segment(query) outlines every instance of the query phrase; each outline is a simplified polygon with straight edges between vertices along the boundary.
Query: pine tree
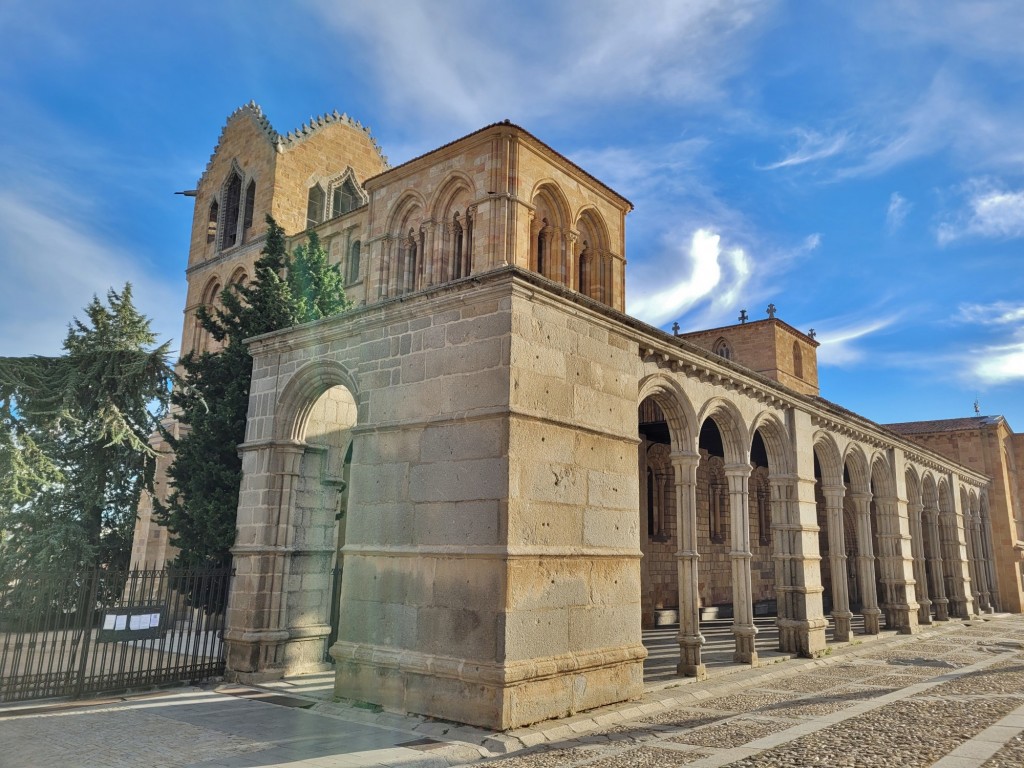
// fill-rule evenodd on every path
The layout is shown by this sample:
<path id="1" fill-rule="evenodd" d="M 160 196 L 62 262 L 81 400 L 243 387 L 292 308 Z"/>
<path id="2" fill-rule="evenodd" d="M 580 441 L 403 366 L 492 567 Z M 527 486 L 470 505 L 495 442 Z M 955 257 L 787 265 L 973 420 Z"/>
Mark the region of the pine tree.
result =
<path id="1" fill-rule="evenodd" d="M 256 266 L 255 277 L 247 286 L 231 286 L 221 294 L 221 309 L 200 308 L 197 314 L 201 327 L 222 345 L 219 350 L 185 354 L 181 362 L 188 386 L 173 393 L 178 419 L 185 427 L 179 440 L 168 436 L 176 456 L 168 472 L 174 489 L 165 504 L 156 504 L 157 519 L 171 531 L 171 544 L 181 550 L 173 564 L 184 567 L 219 567 L 229 565 L 241 477 L 241 461 L 236 448 L 245 438 L 252 360 L 244 339 L 340 313 L 349 307 L 338 266 L 330 265 L 315 233 L 288 258 L 283 231 L 269 215 L 266 242 Z"/>
<path id="2" fill-rule="evenodd" d="M 169 401 L 169 386 L 173 373 L 167 360 L 168 343 L 157 347 L 148 319 L 134 308 L 130 284 L 119 293 L 111 289 L 105 306 L 96 296 L 85 309 L 86 321 L 74 320 L 64 341 L 64 355 L 57 357 L 0 358 L 0 532 L 0 568 L 9 573 L 24 568 L 105 566 L 122 567 L 127 564 L 137 505 L 142 491 L 151 488 L 155 457 L 147 442 Z"/>

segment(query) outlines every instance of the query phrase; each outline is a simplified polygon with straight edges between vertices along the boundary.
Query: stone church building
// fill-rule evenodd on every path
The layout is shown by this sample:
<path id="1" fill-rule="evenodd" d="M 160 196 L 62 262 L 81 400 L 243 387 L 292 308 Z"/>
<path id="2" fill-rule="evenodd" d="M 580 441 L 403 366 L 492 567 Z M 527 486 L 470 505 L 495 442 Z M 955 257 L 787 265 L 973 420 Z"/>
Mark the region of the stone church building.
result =
<path id="1" fill-rule="evenodd" d="M 920 625 L 1020 605 L 1020 563 L 1015 586 L 994 570 L 993 550 L 1014 544 L 993 538 L 990 475 L 909 434 L 881 426 L 819 397 L 815 339 L 773 316 L 693 333 L 665 333 L 625 314 L 625 222 L 631 203 L 527 131 L 508 122 L 494 124 L 392 168 L 366 129 L 345 115 L 326 115 L 285 136 L 277 133 L 254 103 L 232 113 L 196 189 L 182 349 L 209 346 L 194 319 L 197 306 L 216 303 L 223 287 L 250 279 L 270 213 L 295 238 L 314 228 L 340 267 L 356 308 L 347 314 L 252 339 L 253 371 L 226 638 L 230 674 L 252 680 L 317 669 L 333 660 L 338 696 L 504 730 L 638 696 L 643 692 L 644 629 L 678 610 L 678 675 L 703 676 L 701 620 L 731 615 L 735 663 L 757 663 L 755 615 L 776 615 L 780 650 L 812 657 L 851 637 L 851 627 L 912 633 Z M 135 539 L 135 562 L 161 562 L 174 553 L 143 507 Z"/>

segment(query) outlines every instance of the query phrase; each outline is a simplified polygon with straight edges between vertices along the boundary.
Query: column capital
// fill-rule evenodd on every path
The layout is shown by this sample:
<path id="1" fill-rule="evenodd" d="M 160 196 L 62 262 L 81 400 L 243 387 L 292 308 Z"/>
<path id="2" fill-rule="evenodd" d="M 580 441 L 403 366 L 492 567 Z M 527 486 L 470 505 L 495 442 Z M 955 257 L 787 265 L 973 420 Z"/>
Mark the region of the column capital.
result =
<path id="1" fill-rule="evenodd" d="M 724 467 L 724 472 L 727 477 L 749 477 L 752 472 L 752 466 L 748 463 L 735 463 L 733 464 L 726 464 Z"/>

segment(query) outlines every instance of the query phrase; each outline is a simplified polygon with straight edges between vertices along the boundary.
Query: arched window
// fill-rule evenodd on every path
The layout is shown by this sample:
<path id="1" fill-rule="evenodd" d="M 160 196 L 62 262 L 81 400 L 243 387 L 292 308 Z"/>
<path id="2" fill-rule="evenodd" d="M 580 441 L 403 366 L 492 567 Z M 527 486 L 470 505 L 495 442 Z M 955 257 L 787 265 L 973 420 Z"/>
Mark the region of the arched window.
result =
<path id="1" fill-rule="evenodd" d="M 348 264 L 348 283 L 358 282 L 360 269 L 361 245 L 360 241 L 356 240 L 352 244 L 350 248 Z"/>
<path id="2" fill-rule="evenodd" d="M 310 188 L 308 195 L 307 210 L 307 228 L 312 228 L 323 221 L 326 201 L 326 194 L 322 186 L 319 183 Z"/>
<path id="3" fill-rule="evenodd" d="M 346 178 L 342 184 L 334 189 L 332 203 L 332 215 L 336 217 L 352 211 L 361 205 L 361 199 L 350 177 Z"/>
<path id="4" fill-rule="evenodd" d="M 802 379 L 803 377 L 803 370 L 802 351 L 798 341 L 793 341 L 793 368 L 795 377 Z"/>
<path id="5" fill-rule="evenodd" d="M 233 173 L 228 182 L 225 193 L 225 217 L 222 244 L 222 248 L 229 248 L 235 245 L 238 239 L 238 228 L 241 198 L 242 179 L 237 173 Z"/>
<path id="6" fill-rule="evenodd" d="M 714 353 L 726 359 L 732 360 L 732 352 L 728 342 L 723 338 L 721 338 L 715 342 L 713 349 Z"/>
<path id="7" fill-rule="evenodd" d="M 207 243 L 215 242 L 216 238 L 219 214 L 219 204 L 215 199 L 210 205 L 208 221 L 207 236 Z"/>
<path id="8" fill-rule="evenodd" d="M 247 240 L 248 231 L 252 226 L 253 222 L 256 188 L 255 180 L 251 180 L 246 189 L 245 201 L 243 219 L 243 241 Z"/>

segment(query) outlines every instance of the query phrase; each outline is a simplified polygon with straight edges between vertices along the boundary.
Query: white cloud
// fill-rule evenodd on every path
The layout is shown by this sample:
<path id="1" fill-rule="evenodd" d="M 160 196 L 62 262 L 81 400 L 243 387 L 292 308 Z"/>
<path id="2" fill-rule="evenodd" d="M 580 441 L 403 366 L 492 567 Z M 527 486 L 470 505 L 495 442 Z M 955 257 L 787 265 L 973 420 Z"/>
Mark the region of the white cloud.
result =
<path id="1" fill-rule="evenodd" d="M 937 240 L 940 245 L 945 245 L 958 239 L 971 236 L 1005 239 L 1024 237 L 1024 190 L 1010 191 L 998 188 L 985 181 L 975 181 L 968 185 L 972 190 L 966 205 L 966 210 L 951 219 L 940 224 L 937 231 Z"/>
<path id="2" fill-rule="evenodd" d="M 1016 381 L 1024 381 L 1024 340 L 1018 340 L 1007 344 L 991 346 L 975 351 L 970 358 L 972 374 L 983 383 L 994 385 L 1009 383 Z"/>
<path id="3" fill-rule="evenodd" d="M 890 197 L 886 215 L 886 228 L 891 233 L 898 231 L 902 226 L 912 206 L 905 197 L 898 192 L 893 192 Z"/>
<path id="4" fill-rule="evenodd" d="M 867 352 L 855 342 L 888 327 L 898 320 L 899 315 L 895 314 L 890 316 L 868 320 L 855 320 L 819 333 L 815 339 L 821 344 L 817 351 L 818 362 L 825 365 L 846 366 L 863 360 Z M 824 320 L 816 325 L 828 328 L 829 323 L 834 321 Z"/>
<path id="5" fill-rule="evenodd" d="M 800 165 L 829 158 L 843 151 L 847 146 L 849 137 L 847 133 L 843 132 L 833 135 L 826 135 L 811 131 L 799 129 L 795 131 L 798 138 L 798 146 L 789 154 L 780 161 L 763 167 L 763 170 L 773 170 Z"/>
<path id="6" fill-rule="evenodd" d="M 162 341 L 179 338 L 181 331 L 180 307 L 184 304 L 184 285 L 167 286 L 150 278 L 139 259 L 110 244 L 69 219 L 65 208 L 56 208 L 35 202 L 28 196 L 0 189 L 0 251 L 4 256 L 4 279 L 0 284 L 0 324 L 5 330 L 0 343 L 0 355 L 58 354 L 72 316 L 83 317 L 82 309 L 95 294 L 103 298 L 109 288 L 120 289 L 125 282 L 132 282 L 136 306 L 153 321 L 153 328 Z M 69 194 L 55 199 L 70 200 L 74 197 Z"/>
<path id="7" fill-rule="evenodd" d="M 676 255 L 683 264 L 673 272 L 683 272 L 686 276 L 666 288 L 631 301 L 627 309 L 629 313 L 651 324 L 659 325 L 694 307 L 697 303 L 709 299 L 723 307 L 733 303 L 749 278 L 753 268 L 752 261 L 742 248 L 722 249 L 720 235 L 708 229 L 699 229 L 694 232 L 687 248 L 680 247 Z"/>
<path id="8" fill-rule="evenodd" d="M 558 4 L 503 7 L 501 22 L 496 24 L 493 6 L 462 0 L 441 5 L 416 1 L 335 3 L 331 0 L 308 0 L 323 21 L 363 47 L 360 57 L 374 68 L 385 93 L 402 112 L 423 119 L 455 120 L 468 127 L 507 117 L 518 120 L 603 105 L 619 99 L 653 99 L 675 103 L 698 103 L 720 98 L 724 82 L 739 71 L 751 48 L 745 41 L 757 32 L 776 4 L 741 0 L 698 0 L 681 4 L 672 0 L 637 0 L 626 5 L 615 0 L 580 0 Z M 350 47 L 338 48 L 351 57 Z"/>
<path id="9" fill-rule="evenodd" d="M 1002 325 L 1012 323 L 1024 323 L 1024 304 L 1016 304 L 1004 301 L 998 301 L 988 304 L 961 304 L 958 308 L 958 314 L 954 319 L 960 322 L 985 325 Z"/>

